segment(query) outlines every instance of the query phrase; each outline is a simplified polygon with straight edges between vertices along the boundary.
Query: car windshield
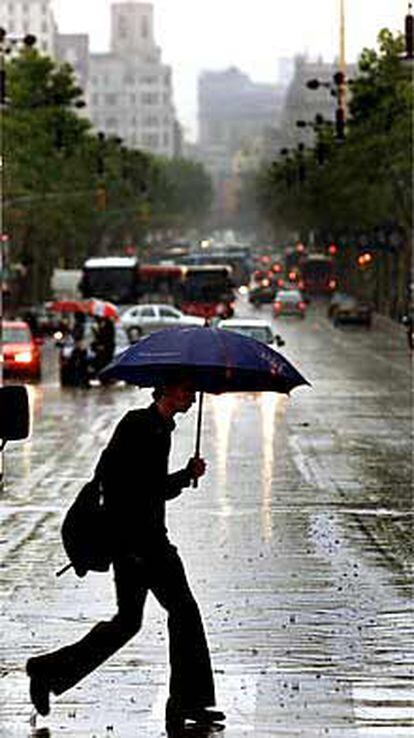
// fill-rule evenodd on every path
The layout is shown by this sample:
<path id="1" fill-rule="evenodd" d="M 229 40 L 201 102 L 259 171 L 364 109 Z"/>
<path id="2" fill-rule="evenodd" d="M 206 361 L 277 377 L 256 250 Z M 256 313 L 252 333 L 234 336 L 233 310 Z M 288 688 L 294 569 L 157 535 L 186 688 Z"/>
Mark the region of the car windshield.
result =
<path id="1" fill-rule="evenodd" d="M 2 339 L 4 344 L 11 343 L 25 343 L 30 342 L 31 338 L 30 330 L 24 326 L 20 327 L 16 326 L 3 326 L 2 331 Z"/>
<path id="2" fill-rule="evenodd" d="M 264 326 L 229 326 L 223 325 L 222 327 L 226 330 L 236 332 L 249 337 L 257 340 L 264 343 L 269 343 L 273 341 L 273 336 L 270 327 Z"/>
<path id="3" fill-rule="evenodd" d="M 301 293 L 295 290 L 285 290 L 287 291 L 282 291 L 278 292 L 276 296 L 276 300 L 294 300 L 298 301 L 301 300 Z"/>

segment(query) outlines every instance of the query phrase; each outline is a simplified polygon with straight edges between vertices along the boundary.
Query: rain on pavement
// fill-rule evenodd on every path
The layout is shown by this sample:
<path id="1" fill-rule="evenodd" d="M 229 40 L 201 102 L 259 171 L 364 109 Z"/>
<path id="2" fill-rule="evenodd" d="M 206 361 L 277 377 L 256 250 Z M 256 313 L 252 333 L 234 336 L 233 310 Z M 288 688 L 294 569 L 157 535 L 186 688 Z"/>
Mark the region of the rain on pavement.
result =
<path id="1" fill-rule="evenodd" d="M 403 331 L 376 323 L 370 332 L 363 328 L 333 328 L 326 318 L 324 304 L 312 304 L 306 320 L 278 319 L 277 330 L 287 342 L 282 351 L 312 383 L 312 388 L 295 389 L 290 399 L 279 395 L 226 395 L 206 398 L 202 449 L 209 471 L 197 490 L 190 490 L 168 506 L 170 537 L 179 546 L 206 624 L 216 678 L 218 703 L 228 716 L 223 738 L 290 736 L 345 738 L 402 738 L 413 734 L 413 647 L 412 594 L 409 563 L 411 557 L 410 361 Z M 89 574 L 81 581 L 70 571 L 58 580 L 54 573 L 66 562 L 58 531 L 64 510 L 89 475 L 116 422 L 129 407 L 147 405 L 151 392 L 121 385 L 87 390 L 62 390 L 57 383 L 56 360 L 51 346 L 44 349 L 47 364 L 43 382 L 29 387 L 34 417 L 33 435 L 28 442 L 8 446 L 5 462 L 7 484 L 0 501 L 2 529 L 0 543 L 1 591 L 0 737 L 127 738 L 165 736 L 164 713 L 168 675 L 165 615 L 154 600 L 149 599 L 141 632 L 115 656 L 75 688 L 54 699 L 48 718 L 33 717 L 24 667 L 27 658 L 78 639 L 98 620 L 111 618 L 116 608 L 110 574 Z M 176 468 L 193 452 L 195 409 L 178 420 L 171 465 Z M 236 314 L 254 314 L 242 301 Z M 266 306 L 257 314 L 271 317 Z"/>

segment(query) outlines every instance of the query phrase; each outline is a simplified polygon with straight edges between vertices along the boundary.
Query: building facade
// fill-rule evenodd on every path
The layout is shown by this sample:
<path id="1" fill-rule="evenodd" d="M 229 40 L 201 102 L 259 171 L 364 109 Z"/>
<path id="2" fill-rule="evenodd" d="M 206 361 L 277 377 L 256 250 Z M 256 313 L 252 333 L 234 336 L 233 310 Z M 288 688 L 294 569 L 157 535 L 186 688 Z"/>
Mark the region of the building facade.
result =
<path id="1" fill-rule="evenodd" d="M 111 44 L 109 53 L 89 55 L 89 75 L 86 90 L 87 114 L 98 131 L 121 138 L 126 146 L 146 150 L 152 153 L 169 157 L 177 155 L 177 125 L 173 99 L 172 76 L 171 67 L 162 63 L 160 49 L 155 44 L 153 7 L 150 3 L 122 2 L 113 5 L 111 9 Z"/>
<path id="2" fill-rule="evenodd" d="M 198 89 L 199 129 L 199 146 L 201 158 L 216 181 L 226 177 L 232 172 L 232 163 L 236 153 L 265 135 L 265 131 L 278 125 L 283 102 L 283 90 L 276 85 L 256 83 L 235 67 L 224 71 L 215 72 L 207 71 L 200 75 Z"/>
<path id="3" fill-rule="evenodd" d="M 339 70 L 338 63 L 330 62 L 325 62 L 320 58 L 313 61 L 302 55 L 295 57 L 293 77 L 287 91 L 277 143 L 279 147 L 290 147 L 302 142 L 306 145 L 312 145 L 314 141 L 314 131 L 309 124 L 315 122 L 315 115 L 322 115 L 324 120 L 333 122 L 335 118 L 335 111 L 338 104 L 337 100 L 332 94 L 335 89 L 334 76 Z M 317 89 L 310 89 L 306 86 L 308 81 L 316 79 L 325 84 Z M 346 69 L 346 76 L 349 80 L 356 72 L 356 65 L 348 65 Z M 302 121 L 306 123 L 306 127 L 299 128 L 296 121 Z"/>
<path id="4" fill-rule="evenodd" d="M 55 42 L 57 29 L 52 9 L 52 0 L 0 0 L 0 26 L 5 29 L 9 38 L 21 39 L 28 34 L 34 35 L 37 40 L 36 46 L 40 53 L 54 56 L 55 52 Z"/>
<path id="5" fill-rule="evenodd" d="M 75 72 L 77 80 L 82 89 L 85 90 L 88 82 L 89 72 L 89 36 L 86 34 L 61 34 L 57 33 L 55 41 L 55 52 L 56 58 L 60 61 L 68 63 L 71 65 Z"/>

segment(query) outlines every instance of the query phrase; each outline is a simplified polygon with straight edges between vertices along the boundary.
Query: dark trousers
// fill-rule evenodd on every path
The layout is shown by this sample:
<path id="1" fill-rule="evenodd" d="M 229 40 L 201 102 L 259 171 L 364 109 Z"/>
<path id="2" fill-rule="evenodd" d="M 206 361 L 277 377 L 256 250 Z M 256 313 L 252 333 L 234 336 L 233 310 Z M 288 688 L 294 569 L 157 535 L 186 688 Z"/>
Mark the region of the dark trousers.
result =
<path id="1" fill-rule="evenodd" d="M 174 546 L 167 543 L 155 552 L 141 557 L 129 554 L 118 558 L 114 561 L 114 569 L 118 611 L 111 621 L 99 623 L 80 641 L 54 652 L 40 656 L 35 660 L 38 668 L 47 678 L 53 693 L 60 694 L 77 683 L 113 654 L 138 632 L 141 626 L 144 606 L 148 591 L 152 592 L 168 613 L 170 669 L 170 696 L 184 707 L 206 707 L 215 705 L 214 685 L 208 647 L 198 607 L 189 587 L 181 560 Z"/>

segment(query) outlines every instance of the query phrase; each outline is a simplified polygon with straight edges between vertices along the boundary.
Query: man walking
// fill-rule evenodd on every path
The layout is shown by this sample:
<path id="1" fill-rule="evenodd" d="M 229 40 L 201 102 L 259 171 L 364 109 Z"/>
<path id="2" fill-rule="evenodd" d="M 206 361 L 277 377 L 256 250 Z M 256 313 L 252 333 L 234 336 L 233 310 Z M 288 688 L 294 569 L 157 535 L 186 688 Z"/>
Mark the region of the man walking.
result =
<path id="1" fill-rule="evenodd" d="M 53 652 L 29 659 L 27 665 L 32 703 L 41 715 L 49 714 L 49 693 L 58 695 L 73 686 L 102 663 L 140 630 L 147 593 L 151 591 L 168 613 L 170 672 L 170 694 L 166 709 L 167 726 L 182 726 L 187 719 L 206 724 L 225 720 L 224 713 L 209 708 L 215 705 L 215 691 L 208 647 L 198 607 L 189 587 L 181 560 L 176 549 L 169 541 L 165 524 L 165 502 L 178 496 L 193 480 L 205 475 L 204 459 L 191 458 L 185 468 L 172 474 L 168 474 L 168 461 L 175 414 L 187 412 L 195 400 L 194 389 L 188 380 L 178 379 L 167 385 L 157 387 L 154 392 L 154 403 L 147 408 L 128 412 L 118 425 L 109 444 L 102 454 L 96 472 L 102 482 L 105 506 L 112 531 L 112 555 L 118 611 L 111 621 L 99 623 L 80 641 Z"/>

